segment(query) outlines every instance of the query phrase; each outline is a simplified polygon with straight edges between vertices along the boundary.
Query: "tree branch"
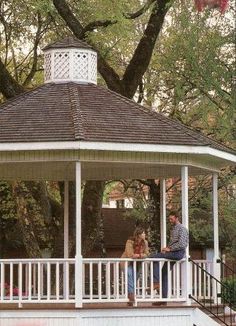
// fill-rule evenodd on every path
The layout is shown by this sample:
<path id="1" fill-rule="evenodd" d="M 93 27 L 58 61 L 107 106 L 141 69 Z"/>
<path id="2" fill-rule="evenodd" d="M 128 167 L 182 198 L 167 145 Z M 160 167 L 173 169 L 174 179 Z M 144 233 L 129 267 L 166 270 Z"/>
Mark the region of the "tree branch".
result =
<path id="1" fill-rule="evenodd" d="M 83 32 L 83 27 L 82 25 L 72 12 L 65 0 L 53 0 L 53 3 L 58 12 L 62 18 L 63 18 L 67 25 L 69 27 L 76 37 L 80 39 Z"/>
<path id="2" fill-rule="evenodd" d="M 76 37 L 83 40 L 85 37 L 84 29 L 82 25 L 72 12 L 69 7 L 65 0 L 53 0 L 54 5 L 58 12 L 64 20 L 67 25 Z M 110 89 L 118 92 L 121 93 L 122 87 L 119 76 L 114 70 L 105 60 L 98 52 L 98 69 L 100 73 L 104 79 Z"/>
<path id="3" fill-rule="evenodd" d="M 1 60 L 0 58 L 0 92 L 8 99 L 13 97 L 19 94 L 24 92 L 24 88 L 18 84 L 10 74 Z"/>
<path id="4" fill-rule="evenodd" d="M 134 13 L 126 13 L 124 14 L 125 18 L 130 19 L 134 19 L 139 17 L 147 11 L 150 7 L 156 0 L 148 0 L 146 4 Z"/>
<path id="5" fill-rule="evenodd" d="M 163 25 L 165 16 L 169 8 L 168 3 L 169 5 L 170 0 L 156 0 L 155 6 L 154 6 L 146 28 L 143 35 L 125 72 L 123 78 L 123 87 L 127 93 L 125 95 L 129 98 L 133 97 L 142 79 L 142 77 L 146 71 L 150 62 L 154 47 L 158 36 L 160 32 Z"/>
<path id="6" fill-rule="evenodd" d="M 30 72 L 26 78 L 23 84 L 23 86 L 24 86 L 28 85 L 34 76 L 37 70 L 38 55 L 37 51 L 38 47 L 41 37 L 42 24 L 43 24 L 40 13 L 38 13 L 38 27 L 36 33 L 34 45 L 33 50 L 33 63 Z"/>
<path id="7" fill-rule="evenodd" d="M 99 27 L 107 27 L 111 25 L 113 25 L 117 23 L 117 20 L 97 20 L 99 21 L 94 21 L 89 23 L 85 26 L 83 30 L 82 37 L 88 32 L 92 32 L 95 29 Z"/>

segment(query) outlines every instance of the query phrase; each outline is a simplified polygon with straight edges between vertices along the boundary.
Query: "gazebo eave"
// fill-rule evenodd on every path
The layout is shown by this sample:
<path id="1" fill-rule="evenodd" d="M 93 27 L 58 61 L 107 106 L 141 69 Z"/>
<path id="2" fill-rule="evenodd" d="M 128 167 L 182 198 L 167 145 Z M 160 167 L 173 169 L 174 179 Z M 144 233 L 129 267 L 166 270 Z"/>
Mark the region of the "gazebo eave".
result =
<path id="1" fill-rule="evenodd" d="M 83 180 L 107 180 L 121 178 L 131 179 L 134 178 L 164 178 L 180 176 L 181 172 L 181 166 L 188 166 L 190 176 L 210 174 L 213 172 L 219 172 L 221 168 L 232 164 L 236 156 L 229 153 L 223 152 L 222 157 L 212 155 L 211 148 L 195 148 L 192 146 L 172 146 L 168 148 L 161 145 L 133 144 L 131 148 L 127 147 L 132 144 L 115 144 L 113 150 L 110 143 L 103 143 L 103 148 L 101 143 L 97 143 L 97 148 L 92 149 L 92 144 L 87 142 L 73 142 L 73 148 L 71 142 L 60 142 L 61 146 L 53 142 L 46 143 L 30 143 L 24 144 L 20 143 L 17 150 L 16 144 L 10 143 L 8 147 L 0 145 L 0 178 L 3 180 L 12 180 L 16 179 L 27 180 L 56 180 L 60 181 L 71 180 L 75 180 L 75 162 L 81 161 L 82 177 Z M 222 158 L 224 153 L 227 158 Z"/>

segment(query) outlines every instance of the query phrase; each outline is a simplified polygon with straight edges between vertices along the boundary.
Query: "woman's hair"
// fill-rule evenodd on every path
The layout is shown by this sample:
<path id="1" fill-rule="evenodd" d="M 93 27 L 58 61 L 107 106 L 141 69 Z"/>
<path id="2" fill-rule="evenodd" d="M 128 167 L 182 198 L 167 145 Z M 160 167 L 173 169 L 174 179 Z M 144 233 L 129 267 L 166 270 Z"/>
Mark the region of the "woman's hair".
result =
<path id="1" fill-rule="evenodd" d="M 137 242 L 140 235 L 144 232 L 145 232 L 145 229 L 142 227 L 138 226 L 134 231 L 133 236 L 134 241 Z"/>

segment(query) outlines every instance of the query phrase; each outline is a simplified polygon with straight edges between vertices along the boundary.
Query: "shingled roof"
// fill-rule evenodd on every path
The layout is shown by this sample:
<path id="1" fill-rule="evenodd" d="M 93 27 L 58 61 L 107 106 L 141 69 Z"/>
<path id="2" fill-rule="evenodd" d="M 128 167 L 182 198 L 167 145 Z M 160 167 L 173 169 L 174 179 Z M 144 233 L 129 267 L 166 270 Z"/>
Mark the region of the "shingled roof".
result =
<path id="1" fill-rule="evenodd" d="M 236 152 L 195 131 L 176 121 L 137 104 L 133 101 L 119 95 L 105 88 L 91 84 L 79 84 L 70 82 L 68 83 L 53 83 L 45 84 L 31 91 L 25 93 L 11 100 L 6 102 L 0 106 L 0 142 L 14 142 L 71 141 L 82 140 L 87 141 L 129 143 L 178 145 L 207 146 L 236 154 Z"/>
<path id="2" fill-rule="evenodd" d="M 42 49 L 45 51 L 50 49 L 54 49 L 73 48 L 91 49 L 93 48 L 85 42 L 82 41 L 72 36 L 68 36 L 63 39 L 59 41 L 55 41 L 55 42 L 49 44 Z"/>

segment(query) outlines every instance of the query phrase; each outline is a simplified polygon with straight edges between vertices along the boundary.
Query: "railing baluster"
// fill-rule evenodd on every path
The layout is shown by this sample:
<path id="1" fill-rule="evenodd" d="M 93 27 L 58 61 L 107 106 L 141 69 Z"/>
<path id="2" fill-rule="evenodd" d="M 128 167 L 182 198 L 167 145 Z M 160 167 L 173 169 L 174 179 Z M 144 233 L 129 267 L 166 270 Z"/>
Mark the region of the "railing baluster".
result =
<path id="1" fill-rule="evenodd" d="M 98 297 L 100 301 L 102 298 L 102 266 L 100 261 L 99 260 L 98 267 Z"/>
<path id="2" fill-rule="evenodd" d="M 177 292 L 176 295 L 177 299 L 181 298 L 180 297 L 180 264 L 182 263 L 178 262 L 176 264 L 176 283 L 177 281 L 176 292 Z"/>
<path id="3" fill-rule="evenodd" d="M 151 261 L 150 264 L 150 287 L 151 299 L 155 298 L 154 297 L 153 282 L 154 282 L 153 277 L 153 261 Z"/>
<path id="4" fill-rule="evenodd" d="M 22 299 L 22 263 L 20 262 L 18 266 L 18 295 L 19 303 L 21 303 Z"/>
<path id="5" fill-rule="evenodd" d="M 119 278 L 119 262 L 116 262 L 114 266 L 115 268 L 115 276 L 116 292 L 116 299 L 119 299 L 120 295 L 119 294 L 119 283 L 120 285 Z"/>
<path id="6" fill-rule="evenodd" d="M 110 283 L 110 262 L 107 262 L 106 269 L 106 292 L 107 298 L 109 301 L 111 297 L 110 288 L 111 290 Z"/>
<path id="7" fill-rule="evenodd" d="M 163 288 L 162 283 L 163 283 L 162 280 L 162 272 L 163 264 L 161 260 L 159 263 L 159 287 L 160 299 L 162 299 Z"/>
<path id="8" fill-rule="evenodd" d="M 168 291 L 168 295 L 167 296 L 169 300 L 171 297 L 171 290 L 172 286 L 171 277 L 170 262 L 171 261 L 167 261 L 167 271 L 168 279 L 167 277 L 168 281 L 168 289 L 167 287 Z"/>
<path id="9" fill-rule="evenodd" d="M 129 262 L 125 261 L 124 271 L 125 281 L 125 296 L 126 300 L 128 296 L 128 285 L 127 287 L 128 283 L 128 263 Z"/>
<path id="10" fill-rule="evenodd" d="M 28 296 L 28 300 L 31 301 L 32 299 L 32 264 L 30 261 L 28 264 L 28 278 L 27 282 L 28 286 L 27 294 Z"/>
<path id="11" fill-rule="evenodd" d="M 37 274 L 38 276 L 38 282 L 37 286 L 38 294 L 38 300 L 41 301 L 41 265 L 39 261 L 37 265 L 38 267 L 38 272 L 37 270 L 38 274 Z"/>
<path id="12" fill-rule="evenodd" d="M 89 293 L 90 299 L 92 302 L 93 296 L 93 263 L 90 262 L 89 267 Z"/>
<path id="13" fill-rule="evenodd" d="M 49 262 L 47 262 L 47 300 L 50 300 L 51 294 L 51 266 Z"/>
<path id="14" fill-rule="evenodd" d="M 145 286 L 146 288 L 145 279 L 146 274 L 145 271 L 145 267 L 144 263 L 145 265 L 144 261 L 141 262 L 142 278 L 142 283 L 141 281 L 142 288 L 141 286 L 142 292 L 142 299 L 146 298 L 145 297 Z"/>
<path id="15" fill-rule="evenodd" d="M 59 266 L 59 262 L 56 262 L 56 300 L 59 301 L 60 297 L 60 280 L 59 282 L 60 278 L 60 273 Z"/>
<path id="16" fill-rule="evenodd" d="M 196 296 L 197 296 L 197 269 L 196 265 L 193 265 L 193 270 L 194 276 L 193 280 L 194 279 L 193 291 L 193 295 Z"/>
<path id="17" fill-rule="evenodd" d="M 4 301 L 5 293 L 5 272 L 4 274 L 5 270 L 5 266 L 4 263 L 1 263 L 1 301 Z"/>
<path id="18" fill-rule="evenodd" d="M 125 270 L 121 269 L 121 296 L 124 297 L 125 293 L 125 284 L 124 271 Z"/>
<path id="19" fill-rule="evenodd" d="M 198 272 L 198 286 L 199 284 L 198 289 L 199 290 L 198 293 L 199 299 L 201 297 L 201 293 L 202 293 L 201 289 L 202 285 L 201 287 L 202 281 L 202 274 L 201 276 L 202 272 L 201 273 L 202 269 L 199 269 Z"/>
<path id="20" fill-rule="evenodd" d="M 177 290 L 176 283 L 176 264 L 175 264 L 172 270 L 172 285 L 173 283 L 172 290 L 172 295 L 175 297 L 177 297 L 176 288 Z"/>
<path id="21" fill-rule="evenodd" d="M 137 291 L 137 281 L 136 283 L 137 277 L 137 263 L 135 259 L 133 262 L 133 270 L 134 286 L 135 301 L 135 305 L 137 304 L 137 300 L 136 299 L 138 294 Z"/>
<path id="22" fill-rule="evenodd" d="M 206 275 L 204 272 L 203 277 L 203 296 L 205 302 L 206 299 Z M 207 264 L 203 263 L 203 269 L 206 270 L 206 265 Z"/>
<path id="23" fill-rule="evenodd" d="M 13 280 L 13 263 L 10 263 L 10 285 L 9 283 L 10 289 L 10 299 L 12 302 L 13 298 L 13 283 L 14 285 Z"/>
<path id="24" fill-rule="evenodd" d="M 86 294 L 86 265 L 84 262 L 82 265 L 82 288 L 83 298 L 85 298 Z"/>
<path id="25" fill-rule="evenodd" d="M 37 272 L 36 267 L 37 269 L 36 265 L 37 266 L 35 262 L 33 265 L 33 296 L 36 297 L 36 293 L 37 289 L 36 291 L 37 277 Z"/>
<path id="26" fill-rule="evenodd" d="M 69 265 L 67 260 L 65 263 L 65 281 L 64 279 L 65 285 L 65 297 L 68 302 L 69 298 Z"/>

